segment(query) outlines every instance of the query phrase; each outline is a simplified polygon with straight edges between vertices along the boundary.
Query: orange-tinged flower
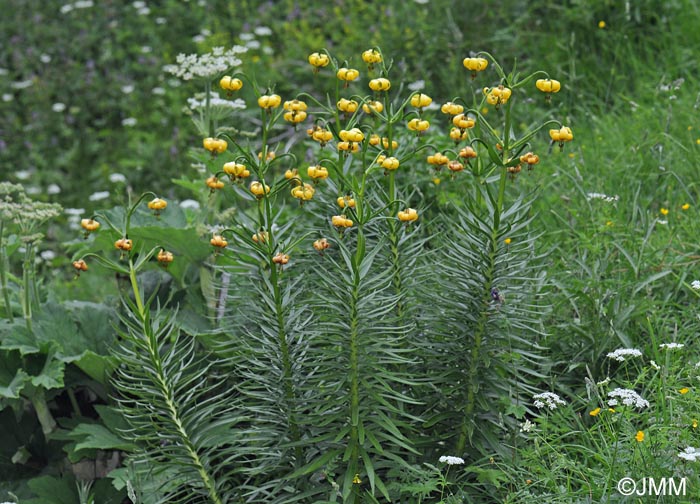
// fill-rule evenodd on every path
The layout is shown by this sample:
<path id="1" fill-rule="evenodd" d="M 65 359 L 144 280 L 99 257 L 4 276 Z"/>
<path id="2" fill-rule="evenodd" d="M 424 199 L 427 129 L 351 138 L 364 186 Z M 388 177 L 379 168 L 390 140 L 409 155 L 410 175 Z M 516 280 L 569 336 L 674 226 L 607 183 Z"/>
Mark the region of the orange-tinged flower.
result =
<path id="1" fill-rule="evenodd" d="M 403 222 L 412 222 L 418 220 L 418 214 L 416 210 L 412 208 L 407 208 L 402 211 L 399 211 L 397 215 L 399 220 Z"/>
<path id="2" fill-rule="evenodd" d="M 228 175 L 233 178 L 239 179 L 246 178 L 250 176 L 250 172 L 245 165 L 233 162 L 228 162 L 223 165 L 223 171 Z"/>
<path id="3" fill-rule="evenodd" d="M 325 250 L 330 247 L 330 244 L 326 238 L 321 238 L 314 241 L 313 244 L 314 249 L 320 252 L 324 251 Z"/>
<path id="4" fill-rule="evenodd" d="M 337 204 L 338 204 L 340 208 L 346 208 L 344 207 L 354 208 L 356 204 L 354 199 L 350 196 L 339 196 L 337 199 Z"/>
<path id="5" fill-rule="evenodd" d="M 463 171 L 464 167 L 462 163 L 457 160 L 453 160 L 448 163 L 448 169 L 454 173 Z"/>
<path id="6" fill-rule="evenodd" d="M 290 259 L 290 256 L 281 252 L 278 252 L 272 259 L 273 263 L 283 265 L 288 263 Z"/>
<path id="7" fill-rule="evenodd" d="M 441 112 L 445 114 L 454 116 L 463 113 L 464 107 L 461 105 L 451 102 L 447 102 L 441 106 Z"/>
<path id="8" fill-rule="evenodd" d="M 132 249 L 133 243 L 131 239 L 126 239 L 128 238 L 124 237 L 114 242 L 115 249 L 116 248 L 123 251 L 129 251 Z"/>
<path id="9" fill-rule="evenodd" d="M 352 227 L 354 223 L 353 222 L 353 221 L 341 215 L 336 215 L 332 217 L 331 221 L 333 225 L 337 227 L 342 228 Z"/>
<path id="10" fill-rule="evenodd" d="M 311 200 L 315 192 L 314 186 L 308 183 L 304 183 L 304 184 L 293 188 L 291 191 L 291 195 L 296 198 L 303 201 L 301 202 Z"/>
<path id="11" fill-rule="evenodd" d="M 91 218 L 89 219 L 81 219 L 81 220 L 80 224 L 82 228 L 86 230 L 87 233 L 97 230 L 100 226 L 99 222 Z"/>
<path id="12" fill-rule="evenodd" d="M 266 194 L 270 193 L 270 186 L 264 185 L 259 181 L 253 181 L 250 185 L 250 192 L 258 198 L 262 198 Z"/>
<path id="13" fill-rule="evenodd" d="M 215 176 L 210 176 L 210 177 L 206 179 L 206 185 L 210 188 L 212 192 L 222 188 L 225 186 L 224 182 L 219 179 Z"/>
<path id="14" fill-rule="evenodd" d="M 76 270 L 79 274 L 82 271 L 86 271 L 89 269 L 87 263 L 82 259 L 80 259 L 73 262 L 72 265 Z"/>
<path id="15" fill-rule="evenodd" d="M 174 260 L 174 257 L 172 253 L 161 248 L 161 249 L 157 255 L 157 260 L 161 265 L 166 266 Z"/>
<path id="16" fill-rule="evenodd" d="M 222 139 L 208 137 L 203 140 L 203 147 L 214 155 L 224 153 L 227 149 L 227 142 Z"/>
<path id="17" fill-rule="evenodd" d="M 149 209 L 153 210 L 158 211 L 164 210 L 167 206 L 167 201 L 164 200 L 160 198 L 154 198 L 154 199 L 150 201 L 147 205 Z"/>
<path id="18" fill-rule="evenodd" d="M 329 177 L 328 169 L 320 165 L 316 165 L 314 166 L 309 166 L 307 170 L 308 176 L 315 180 L 323 180 Z"/>
<path id="19" fill-rule="evenodd" d="M 215 247 L 220 248 L 225 248 L 228 244 L 228 242 L 220 235 L 214 234 L 210 241 L 210 244 Z"/>

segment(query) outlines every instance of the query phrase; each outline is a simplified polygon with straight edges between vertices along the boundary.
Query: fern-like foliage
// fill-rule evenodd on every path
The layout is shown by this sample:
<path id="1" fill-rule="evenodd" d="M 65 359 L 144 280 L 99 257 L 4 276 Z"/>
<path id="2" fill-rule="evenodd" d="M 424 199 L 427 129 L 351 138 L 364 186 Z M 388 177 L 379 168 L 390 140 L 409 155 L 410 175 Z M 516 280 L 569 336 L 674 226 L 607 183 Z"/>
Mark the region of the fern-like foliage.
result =
<path id="1" fill-rule="evenodd" d="M 360 502 L 361 495 L 371 494 L 390 499 L 384 479 L 389 468 L 405 463 L 406 457 L 415 451 L 410 440 L 410 434 L 417 419 L 407 411 L 407 406 L 415 402 L 408 393 L 414 383 L 405 370 L 412 359 L 413 350 L 407 339 L 407 327 L 397 315 L 397 304 L 400 298 L 395 291 L 394 273 L 380 258 L 386 251 L 386 241 L 373 239 L 379 234 L 375 227 L 374 232 L 361 230 L 341 236 L 336 235 L 332 252 L 325 254 L 316 269 L 314 309 L 318 315 L 318 329 L 323 335 L 309 351 L 315 366 L 309 380 L 311 386 L 304 418 L 313 441 L 307 448 L 309 464 L 296 473 L 301 476 L 321 469 L 327 478 L 337 480 L 338 492 L 329 489 L 329 501 Z"/>
<path id="2" fill-rule="evenodd" d="M 427 284 L 423 295 L 432 300 L 440 299 L 437 309 L 426 312 L 421 329 L 428 337 L 424 348 L 427 368 L 424 372 L 431 376 L 432 399 L 428 405 L 426 426 L 429 430 L 428 439 L 440 440 L 443 446 L 452 446 L 453 453 L 468 456 L 475 448 L 484 455 L 500 451 L 506 426 L 503 418 L 511 407 L 529 401 L 536 385 L 544 379 L 540 342 L 544 333 L 544 319 L 548 307 L 541 300 L 545 279 L 541 258 L 535 257 L 534 248 L 535 237 L 529 229 L 532 218 L 529 214 L 530 204 L 521 198 L 499 215 L 488 188 L 483 188 L 483 199 L 487 208 L 479 208 L 476 203 L 467 203 L 464 208 L 457 206 L 454 215 L 444 222 L 439 259 L 435 267 L 435 282 Z"/>
<path id="3" fill-rule="evenodd" d="M 157 481 L 165 479 L 156 498 L 149 496 L 149 502 L 222 504 L 240 501 L 239 485 L 243 482 L 238 465 L 244 461 L 246 450 L 240 447 L 251 442 L 246 437 L 250 419 L 237 414 L 237 402 L 215 362 L 206 353 L 198 351 L 196 339 L 179 331 L 174 321 L 174 312 L 167 313 L 154 308 L 142 314 L 131 304 L 123 321 L 125 329 L 120 331 L 122 342 L 117 354 L 121 364 L 115 373 L 114 384 L 118 392 L 117 403 L 130 426 L 125 435 L 141 448 L 135 455 L 141 466 L 149 468 L 148 475 Z"/>

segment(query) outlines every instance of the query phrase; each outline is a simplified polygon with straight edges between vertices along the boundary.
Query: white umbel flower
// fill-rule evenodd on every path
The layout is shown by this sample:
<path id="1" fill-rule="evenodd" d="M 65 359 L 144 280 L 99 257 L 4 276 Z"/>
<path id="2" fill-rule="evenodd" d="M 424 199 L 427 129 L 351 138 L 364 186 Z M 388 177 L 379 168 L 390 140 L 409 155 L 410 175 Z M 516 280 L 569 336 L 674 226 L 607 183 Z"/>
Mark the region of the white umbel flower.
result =
<path id="1" fill-rule="evenodd" d="M 227 50 L 222 47 L 214 47 L 211 52 L 202 55 L 192 54 L 179 54 L 176 58 L 176 64 L 164 66 L 164 70 L 183 80 L 190 80 L 197 78 L 212 79 L 222 74 L 233 67 L 239 66 L 242 62 L 236 55 L 245 52 L 247 48 L 237 45 Z"/>
<path id="2" fill-rule="evenodd" d="M 615 360 L 620 362 L 624 362 L 627 357 L 641 357 L 642 353 L 640 350 L 636 349 L 621 348 L 607 354 L 607 357 Z"/>
<path id="3" fill-rule="evenodd" d="M 691 461 L 694 462 L 700 459 L 700 451 L 693 447 L 687 447 L 684 451 L 678 454 L 678 457 L 683 459 L 687 461 Z"/>
<path id="4" fill-rule="evenodd" d="M 538 409 L 543 409 L 546 405 L 550 410 L 554 410 L 560 405 L 566 405 L 566 402 L 560 398 L 557 394 L 550 392 L 542 392 L 544 393 L 537 394 L 533 396 L 534 404 Z"/>
<path id="5" fill-rule="evenodd" d="M 465 463 L 463 458 L 452 456 L 442 456 L 438 459 L 440 463 L 445 463 L 449 465 L 462 465 Z"/>
<path id="6" fill-rule="evenodd" d="M 658 346 L 662 349 L 672 350 L 681 349 L 686 345 L 679 343 L 673 342 L 671 343 L 663 343 Z"/>
<path id="7" fill-rule="evenodd" d="M 644 399 L 638 394 L 634 390 L 628 389 L 617 388 L 607 394 L 609 398 L 608 405 L 611 407 L 618 405 L 621 400 L 623 405 L 632 406 L 640 409 L 649 407 L 650 405 L 648 401 Z"/>

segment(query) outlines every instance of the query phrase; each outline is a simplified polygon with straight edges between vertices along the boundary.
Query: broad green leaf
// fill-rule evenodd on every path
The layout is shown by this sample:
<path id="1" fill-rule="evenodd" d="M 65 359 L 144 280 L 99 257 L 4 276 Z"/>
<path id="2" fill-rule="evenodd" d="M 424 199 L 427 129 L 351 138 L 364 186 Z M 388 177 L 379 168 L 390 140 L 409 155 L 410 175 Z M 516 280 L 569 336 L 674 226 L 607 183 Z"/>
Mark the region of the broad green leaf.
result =
<path id="1" fill-rule="evenodd" d="M 37 497 L 36 499 L 23 500 L 22 504 L 75 504 L 79 501 L 75 481 L 71 478 L 59 478 L 51 476 L 40 476 L 29 481 L 28 486 Z"/>
<path id="2" fill-rule="evenodd" d="M 137 447 L 133 444 L 126 441 L 115 434 L 101 424 L 84 424 L 79 425 L 71 432 L 71 436 L 83 438 L 83 441 L 79 442 L 75 445 L 75 452 L 86 449 L 109 450 L 134 451 Z"/>

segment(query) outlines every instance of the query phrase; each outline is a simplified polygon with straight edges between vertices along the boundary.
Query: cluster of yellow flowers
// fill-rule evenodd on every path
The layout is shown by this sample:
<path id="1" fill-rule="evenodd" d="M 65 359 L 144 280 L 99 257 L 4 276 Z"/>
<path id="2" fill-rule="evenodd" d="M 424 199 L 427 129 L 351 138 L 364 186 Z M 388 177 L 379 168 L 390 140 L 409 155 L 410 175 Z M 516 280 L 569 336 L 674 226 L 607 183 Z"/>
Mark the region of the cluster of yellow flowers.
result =
<path id="1" fill-rule="evenodd" d="M 374 95 L 365 98 L 336 96 L 335 111 L 326 108 L 306 131 L 311 140 L 324 147 L 335 140 L 337 152 L 343 157 L 365 151 L 365 145 L 377 149 L 373 165 L 382 168 L 386 175 L 396 171 L 411 157 L 411 152 L 396 155 L 400 143 L 395 139 L 370 132 L 358 126 L 356 113 L 363 112 L 368 115 L 381 117 L 384 122 L 396 119 L 383 115 L 387 93 L 392 89 L 382 54 L 377 48 L 362 52 L 362 59 L 370 73 L 367 83 Z M 446 102 L 440 106 L 440 111 L 449 117 L 449 137 L 460 149 L 439 151 L 427 156 L 427 161 L 437 173 L 444 167 L 454 176 L 469 166 L 474 170 L 481 169 L 490 160 L 503 168 L 512 178 L 525 166 L 530 170 L 541 160 L 534 152 L 518 153 L 514 160 L 508 159 L 502 144 L 508 145 L 507 139 L 493 142 L 488 158 L 481 162 L 473 142 L 487 143 L 478 136 L 486 130 L 496 137 L 496 130 L 485 122 L 486 107 L 479 111 L 484 102 L 498 108 L 508 105 L 514 90 L 526 81 L 515 82 L 504 75 L 499 65 L 493 63 L 502 80 L 499 84 L 481 89 L 483 99 L 482 105 L 467 110 L 460 100 Z M 232 183 L 240 183 L 249 178 L 254 168 L 258 179 L 250 183 L 249 190 L 259 201 L 267 197 L 274 188 L 262 180 L 268 165 L 250 166 L 237 159 L 225 163 L 221 171 L 206 179 L 206 185 L 213 191 L 223 188 L 225 183 L 218 176 L 224 173 Z M 283 102 L 279 94 L 269 93 L 259 95 L 257 105 L 268 113 L 271 122 L 280 117 L 296 126 L 309 118 L 309 107 L 301 96 Z M 288 168 L 284 177 L 291 187 L 291 196 L 303 203 L 313 198 L 319 183 L 331 177 L 330 164 L 310 164 L 305 173 L 310 182 L 304 182 L 297 168 Z M 430 128 L 430 122 L 422 112 L 433 104 L 433 98 L 422 92 L 414 92 L 401 107 L 410 105 L 413 109 L 403 111 L 407 129 L 421 136 Z M 329 65 L 344 89 L 360 78 L 360 70 L 339 64 L 324 50 L 308 55 L 308 62 L 316 74 Z M 354 208 L 355 200 L 348 196 L 340 196 L 337 201 L 344 213 L 332 217 L 331 223 L 340 229 L 352 227 L 355 222 L 344 214 L 348 209 Z M 483 54 L 463 59 L 463 66 L 471 72 L 472 79 L 489 67 L 489 60 Z M 536 80 L 535 87 L 546 95 L 547 100 L 562 89 L 561 83 L 547 76 Z M 558 128 L 549 130 L 551 141 L 561 145 L 574 139 L 570 127 L 559 124 Z M 215 156 L 226 151 L 228 142 L 219 138 L 206 138 L 203 146 Z M 219 80 L 220 88 L 230 92 L 241 90 L 243 83 L 238 77 L 226 75 Z M 414 222 L 418 217 L 418 211 L 407 207 L 396 215 L 401 222 Z M 257 158 L 262 160 L 263 151 L 268 162 L 274 159 L 274 153 L 264 146 Z M 335 117 L 336 125 L 324 122 L 324 113 L 329 117 Z M 271 113 L 282 104 L 285 112 Z M 371 75 L 376 66 L 380 67 L 378 76 Z M 214 246 L 221 247 L 221 241 L 212 239 Z M 436 184 L 441 180 L 435 176 L 433 180 Z M 307 95 L 321 107 L 321 103 Z M 475 159 L 477 165 L 469 165 Z"/>

